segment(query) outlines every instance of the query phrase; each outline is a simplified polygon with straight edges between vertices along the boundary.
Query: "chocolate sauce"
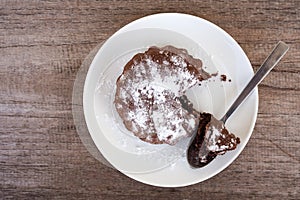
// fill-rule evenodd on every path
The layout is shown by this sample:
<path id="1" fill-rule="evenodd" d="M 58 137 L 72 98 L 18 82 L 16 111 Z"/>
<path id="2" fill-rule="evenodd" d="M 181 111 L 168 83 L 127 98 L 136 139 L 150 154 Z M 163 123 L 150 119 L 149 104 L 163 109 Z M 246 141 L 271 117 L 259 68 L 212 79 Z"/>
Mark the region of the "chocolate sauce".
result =
<path id="1" fill-rule="evenodd" d="M 212 161 L 217 155 L 209 151 L 206 144 L 205 137 L 206 127 L 211 120 L 211 114 L 207 113 L 201 113 L 200 118 L 200 120 L 198 128 L 197 133 L 193 139 L 188 149 L 187 154 L 188 161 L 191 166 L 197 168 L 203 167 Z"/>

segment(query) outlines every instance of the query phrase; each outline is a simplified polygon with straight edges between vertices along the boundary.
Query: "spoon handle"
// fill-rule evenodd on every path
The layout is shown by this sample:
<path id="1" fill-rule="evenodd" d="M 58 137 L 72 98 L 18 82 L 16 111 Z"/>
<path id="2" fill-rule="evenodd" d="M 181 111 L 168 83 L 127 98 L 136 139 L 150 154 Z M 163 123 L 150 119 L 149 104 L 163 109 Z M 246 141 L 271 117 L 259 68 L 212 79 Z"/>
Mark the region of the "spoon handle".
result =
<path id="1" fill-rule="evenodd" d="M 289 47 L 288 45 L 281 41 L 278 42 L 278 43 L 271 53 L 260 67 L 255 74 L 241 93 L 225 114 L 220 121 L 221 121 L 225 124 L 226 121 L 236 109 L 248 96 L 252 91 L 266 76 L 280 60 L 285 54 L 288 51 Z"/>

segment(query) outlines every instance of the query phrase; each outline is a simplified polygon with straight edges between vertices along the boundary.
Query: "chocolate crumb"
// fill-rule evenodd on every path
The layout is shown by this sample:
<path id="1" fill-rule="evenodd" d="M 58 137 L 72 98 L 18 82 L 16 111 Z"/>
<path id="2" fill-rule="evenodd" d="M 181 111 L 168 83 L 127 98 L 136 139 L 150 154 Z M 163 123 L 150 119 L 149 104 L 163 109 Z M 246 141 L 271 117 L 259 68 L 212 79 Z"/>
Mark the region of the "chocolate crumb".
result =
<path id="1" fill-rule="evenodd" d="M 212 73 L 211 76 L 213 77 L 218 75 L 218 72 L 214 73 Z"/>
<path id="2" fill-rule="evenodd" d="M 223 74 L 220 76 L 222 82 L 223 80 L 224 82 L 227 80 L 227 76 Z"/>

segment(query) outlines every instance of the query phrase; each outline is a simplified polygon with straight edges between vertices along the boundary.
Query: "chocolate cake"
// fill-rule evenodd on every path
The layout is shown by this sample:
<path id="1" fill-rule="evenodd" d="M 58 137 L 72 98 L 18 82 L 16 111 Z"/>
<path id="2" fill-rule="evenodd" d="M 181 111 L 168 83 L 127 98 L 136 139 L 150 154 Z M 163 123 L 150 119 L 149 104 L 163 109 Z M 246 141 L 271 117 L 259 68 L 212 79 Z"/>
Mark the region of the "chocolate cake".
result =
<path id="1" fill-rule="evenodd" d="M 165 143 L 174 145 L 180 138 L 190 136 L 195 131 L 199 121 L 199 113 L 187 107 L 182 106 L 183 101 L 181 97 L 185 94 L 186 90 L 207 79 L 211 76 L 203 70 L 201 60 L 196 59 L 189 55 L 187 51 L 183 49 L 179 49 L 172 46 L 166 46 L 162 48 L 154 47 L 149 48 L 146 52 L 137 54 L 126 64 L 122 73 L 117 80 L 116 85 L 117 87 L 114 101 L 116 109 L 120 116 L 126 128 L 136 136 L 142 140 L 154 144 L 160 144 Z"/>
<path id="2" fill-rule="evenodd" d="M 202 167 L 206 165 L 212 161 L 217 155 L 223 154 L 230 150 L 234 150 L 240 142 L 240 139 L 226 129 L 223 123 L 215 118 L 211 114 L 207 113 L 200 113 L 200 121 L 198 127 L 197 133 L 191 143 L 188 149 L 187 155 L 188 161 L 190 165 L 197 168 Z"/>

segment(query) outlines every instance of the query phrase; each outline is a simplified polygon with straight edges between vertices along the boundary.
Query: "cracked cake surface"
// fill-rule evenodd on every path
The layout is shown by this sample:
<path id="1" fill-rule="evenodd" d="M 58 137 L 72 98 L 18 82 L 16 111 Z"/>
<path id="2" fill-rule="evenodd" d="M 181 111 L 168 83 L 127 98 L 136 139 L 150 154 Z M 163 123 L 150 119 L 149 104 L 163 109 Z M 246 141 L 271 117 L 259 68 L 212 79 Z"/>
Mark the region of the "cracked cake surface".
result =
<path id="1" fill-rule="evenodd" d="M 115 107 L 121 118 L 126 128 L 142 140 L 150 143 L 157 144 L 165 143 L 173 145 L 181 138 L 191 136 L 198 125 L 199 121 L 199 114 L 193 110 L 183 108 L 182 101 L 180 97 L 184 95 L 186 91 L 200 82 L 209 78 L 211 76 L 202 69 L 202 63 L 200 59 L 196 59 L 189 55 L 187 51 L 183 49 L 179 49 L 172 46 L 166 46 L 161 48 L 155 47 L 150 47 L 146 52 L 137 54 L 126 64 L 122 73 L 116 81 Z"/>

